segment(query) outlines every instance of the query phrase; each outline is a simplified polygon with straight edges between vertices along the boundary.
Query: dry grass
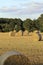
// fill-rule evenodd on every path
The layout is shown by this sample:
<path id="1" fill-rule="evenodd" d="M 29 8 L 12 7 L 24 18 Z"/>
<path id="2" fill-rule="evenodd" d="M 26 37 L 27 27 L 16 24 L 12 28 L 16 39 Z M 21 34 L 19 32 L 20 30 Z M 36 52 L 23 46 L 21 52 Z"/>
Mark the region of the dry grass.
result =
<path id="1" fill-rule="evenodd" d="M 11 37 L 7 33 L 5 34 L 3 33 L 4 34 L 0 33 L 1 35 L 0 35 L 0 55 L 6 52 L 6 51 L 9 51 L 9 50 L 16 50 L 24 54 L 29 58 L 30 61 L 31 61 L 31 63 L 37 63 L 38 64 L 38 63 L 42 63 L 43 64 L 43 41 L 40 41 L 41 42 L 37 41 L 38 37 L 37 36 L 35 37 L 35 34 L 32 33 L 33 34 L 32 37 L 30 33 L 30 36 L 24 36 L 22 37 L 21 35 L 20 37 Z M 7 35 L 6 35 L 7 34 Z M 34 36 L 33 36 L 34 35 Z"/>

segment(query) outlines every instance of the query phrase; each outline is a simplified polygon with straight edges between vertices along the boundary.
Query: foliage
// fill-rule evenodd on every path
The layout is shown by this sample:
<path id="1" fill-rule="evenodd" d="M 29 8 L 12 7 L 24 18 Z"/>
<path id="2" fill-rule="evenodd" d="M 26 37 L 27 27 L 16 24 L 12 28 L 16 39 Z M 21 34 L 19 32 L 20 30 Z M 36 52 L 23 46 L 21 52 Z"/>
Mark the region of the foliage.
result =
<path id="1" fill-rule="evenodd" d="M 27 31 L 29 32 L 33 31 L 33 21 L 30 19 L 26 19 L 24 22 L 24 26 L 25 30 L 29 30 Z"/>
<path id="2" fill-rule="evenodd" d="M 0 32 L 9 32 L 15 30 L 16 30 L 16 32 L 20 31 L 21 29 L 22 33 L 23 36 L 23 32 L 26 30 L 29 32 L 33 32 L 34 30 L 38 30 L 42 32 L 43 32 L 43 14 L 41 14 L 39 18 L 35 20 L 27 19 L 23 21 L 22 20 L 18 18 L 19 19 L 15 18 L 16 19 L 9 18 L 11 19 L 7 18 L 0 18 Z"/>
<path id="3" fill-rule="evenodd" d="M 40 26 L 40 31 L 43 32 L 43 14 L 41 14 L 41 15 L 38 19 Z"/>

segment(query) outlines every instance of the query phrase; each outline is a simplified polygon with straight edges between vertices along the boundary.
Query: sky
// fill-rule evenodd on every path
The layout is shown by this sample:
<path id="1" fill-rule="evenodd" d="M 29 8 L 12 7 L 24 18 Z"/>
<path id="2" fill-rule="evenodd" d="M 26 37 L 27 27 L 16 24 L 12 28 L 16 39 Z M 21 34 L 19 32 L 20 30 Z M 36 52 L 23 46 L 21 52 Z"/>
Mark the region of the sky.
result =
<path id="1" fill-rule="evenodd" d="M 43 0 L 0 0 L 0 18 L 22 18 L 20 19 L 25 20 L 26 18 L 37 19 L 42 13 L 43 15 Z"/>

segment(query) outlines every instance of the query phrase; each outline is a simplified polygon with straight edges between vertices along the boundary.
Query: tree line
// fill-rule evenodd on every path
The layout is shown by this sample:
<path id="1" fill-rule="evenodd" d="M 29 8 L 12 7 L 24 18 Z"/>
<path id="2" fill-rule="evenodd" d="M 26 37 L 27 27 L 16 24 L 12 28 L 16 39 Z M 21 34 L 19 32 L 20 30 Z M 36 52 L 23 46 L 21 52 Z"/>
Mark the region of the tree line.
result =
<path id="1" fill-rule="evenodd" d="M 43 32 L 43 14 L 41 14 L 37 19 L 31 20 L 30 18 L 25 20 L 24 21 L 18 18 L 19 19 L 15 18 L 16 19 L 9 18 L 11 19 L 7 18 L 0 18 L 0 32 L 8 32 L 16 30 L 16 32 L 20 31 L 21 29 L 22 33 L 23 36 L 23 32 L 26 30 L 29 32 L 34 32 L 32 31 L 38 30 L 42 32 Z"/>

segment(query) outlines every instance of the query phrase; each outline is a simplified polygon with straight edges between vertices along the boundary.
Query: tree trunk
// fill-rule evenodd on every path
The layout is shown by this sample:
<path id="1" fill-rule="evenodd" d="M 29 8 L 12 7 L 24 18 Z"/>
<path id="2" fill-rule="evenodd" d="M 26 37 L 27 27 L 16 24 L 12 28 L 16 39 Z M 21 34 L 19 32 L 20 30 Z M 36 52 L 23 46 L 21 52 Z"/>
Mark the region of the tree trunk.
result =
<path id="1" fill-rule="evenodd" d="M 22 37 L 23 35 L 23 30 L 22 32 Z"/>
<path id="2" fill-rule="evenodd" d="M 42 41 L 42 36 L 40 32 L 40 31 L 37 32 L 39 39 L 39 41 Z"/>

